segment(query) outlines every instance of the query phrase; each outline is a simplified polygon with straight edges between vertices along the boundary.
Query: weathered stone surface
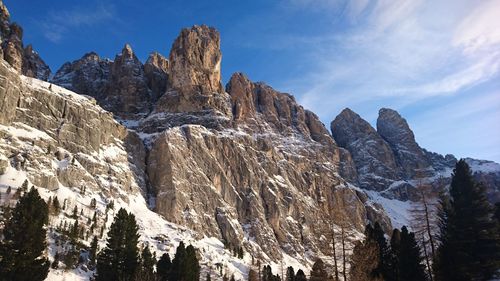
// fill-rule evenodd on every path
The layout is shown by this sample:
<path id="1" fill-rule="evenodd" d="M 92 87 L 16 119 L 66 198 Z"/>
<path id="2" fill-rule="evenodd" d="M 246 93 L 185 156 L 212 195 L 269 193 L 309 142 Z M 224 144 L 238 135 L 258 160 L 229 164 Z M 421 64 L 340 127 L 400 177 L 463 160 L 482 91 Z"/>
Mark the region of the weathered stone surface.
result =
<path id="1" fill-rule="evenodd" d="M 38 53 L 34 51 L 31 44 L 24 48 L 22 66 L 22 74 L 26 76 L 36 78 L 40 80 L 47 81 L 51 73 L 49 66 L 42 60 Z"/>
<path id="2" fill-rule="evenodd" d="M 252 83 L 243 73 L 234 73 L 226 87 L 226 91 L 231 95 L 233 118 L 237 123 L 248 127 L 253 130 L 265 130 L 267 126 L 271 125 L 273 131 L 284 135 L 297 133 L 308 139 L 311 139 L 320 143 L 334 146 L 335 143 L 327 130 L 316 115 L 300 106 L 292 95 L 281 93 L 262 83 Z"/>
<path id="3" fill-rule="evenodd" d="M 255 137 L 242 131 L 224 130 L 209 130 L 202 126 L 187 125 L 169 129 L 155 139 L 148 157 L 148 173 L 150 181 L 156 192 L 156 211 L 172 221 L 198 230 L 202 225 L 204 233 L 225 239 L 232 244 L 248 246 L 241 238 L 240 228 L 254 239 L 264 252 L 273 259 L 280 258 L 280 249 L 294 256 L 302 256 L 307 249 L 317 253 L 331 254 L 320 238 L 328 235 L 329 210 L 335 209 L 343 213 L 343 220 L 351 225 L 352 229 L 362 230 L 367 217 L 365 207 L 355 192 L 344 186 L 344 182 L 336 173 L 337 169 L 333 163 L 334 154 L 336 150 L 331 147 L 315 143 L 311 140 L 302 142 L 302 146 L 286 144 L 285 140 L 267 136 Z M 256 254 L 259 252 L 246 248 Z"/>
<path id="4" fill-rule="evenodd" d="M 122 50 L 121 54 L 117 55 L 110 69 L 110 78 L 106 90 L 106 94 L 102 103 L 102 107 L 121 116 L 142 113 L 148 113 L 150 109 L 151 93 L 145 79 L 143 66 L 134 53 L 130 45 L 126 44 Z"/>
<path id="5" fill-rule="evenodd" d="M 144 71 L 147 82 L 149 88 L 152 92 L 152 98 L 154 102 L 162 95 L 166 92 L 168 76 L 168 68 L 169 62 L 167 58 L 156 52 L 152 52 L 149 56 L 144 66 Z"/>
<path id="6" fill-rule="evenodd" d="M 386 108 L 380 109 L 377 121 L 377 131 L 380 135 L 391 147 L 393 151 L 399 167 L 402 168 L 406 178 L 411 178 L 417 175 L 421 177 L 432 175 L 434 171 L 425 153 L 420 146 L 416 143 L 414 135 L 404 118 L 402 118 L 400 114 L 394 110 Z"/>
<path id="7" fill-rule="evenodd" d="M 106 86 L 109 80 L 110 73 L 111 61 L 107 59 L 100 58 L 94 51 L 86 54 L 81 58 L 70 63 L 68 62 L 62 65 L 60 69 L 56 73 L 51 81 L 53 83 L 80 94 L 93 97 L 100 102 L 105 96 L 105 92 Z"/>
<path id="8" fill-rule="evenodd" d="M 127 130 L 115 121 L 111 114 L 98 107 L 93 101 L 52 84 L 26 77 L 21 78 L 3 60 L 0 64 L 0 106 L 1 110 L 0 119 L 0 133 L 3 137 L 0 142 L 0 153 L 11 158 L 14 168 L 25 171 L 32 184 L 50 189 L 57 189 L 61 184 L 70 188 L 80 188 L 84 186 L 89 189 L 98 190 L 104 194 L 112 194 L 125 195 L 120 190 L 136 193 L 145 187 L 143 176 L 129 159 L 123 143 L 127 138 Z"/>
<path id="9" fill-rule="evenodd" d="M 23 60 L 23 45 L 22 41 L 23 31 L 21 27 L 15 23 L 12 23 L 9 27 L 9 33 L 3 41 L 2 40 L 3 57 L 13 68 L 19 72 L 21 72 L 22 68 Z"/>
<path id="10" fill-rule="evenodd" d="M 218 32 L 213 28 L 203 25 L 201 26 L 194 26 L 189 29 L 183 29 L 178 37 L 173 44 L 169 57 L 168 74 L 168 79 L 169 89 L 166 94 L 161 97 L 156 107 L 156 112 L 197 112 L 207 110 L 221 113 L 223 115 L 231 115 L 229 99 L 228 95 L 224 91 L 221 83 L 220 74 L 220 65 L 222 56 L 220 50 L 220 37 Z"/>
<path id="11" fill-rule="evenodd" d="M 331 128 L 333 136 L 337 143 L 349 151 L 355 163 L 357 169 L 360 185 L 366 189 L 382 190 L 386 188 L 395 180 L 399 179 L 398 167 L 391 148 L 380 136 L 371 125 L 351 110 L 346 108 L 339 114 L 331 124 Z"/>

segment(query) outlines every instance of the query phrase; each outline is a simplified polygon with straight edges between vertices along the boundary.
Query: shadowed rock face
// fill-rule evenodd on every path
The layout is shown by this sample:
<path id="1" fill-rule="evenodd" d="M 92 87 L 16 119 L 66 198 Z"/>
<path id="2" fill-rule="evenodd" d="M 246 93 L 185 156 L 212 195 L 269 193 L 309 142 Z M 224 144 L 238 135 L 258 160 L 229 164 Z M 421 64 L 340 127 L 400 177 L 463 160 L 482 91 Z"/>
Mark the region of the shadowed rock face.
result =
<path id="1" fill-rule="evenodd" d="M 379 116 L 377 120 L 377 131 L 381 137 L 389 143 L 393 151 L 399 166 L 403 171 L 407 179 L 414 177 L 417 173 L 421 176 L 429 176 L 434 172 L 426 155 L 420 146 L 416 143 L 414 135 L 404 118 L 402 118 L 398 112 L 392 109 L 382 108 L 379 112 Z"/>
<path id="2" fill-rule="evenodd" d="M 30 77 L 36 78 L 40 80 L 47 81 L 51 73 L 51 70 L 41 58 L 38 53 L 34 51 L 32 45 L 28 45 L 24 50 L 23 54 L 22 71 L 23 75 Z"/>
<path id="3" fill-rule="evenodd" d="M 165 93 L 167 85 L 168 75 L 168 68 L 169 62 L 167 58 L 156 52 L 152 52 L 149 56 L 144 66 L 144 71 L 146 78 L 148 86 L 152 92 L 152 97 L 153 101 L 157 101 L 159 97 Z"/>
<path id="4" fill-rule="evenodd" d="M 359 177 L 359 182 L 361 186 L 368 189 L 381 190 L 385 189 L 395 180 L 399 179 L 398 167 L 391 148 L 387 142 L 383 139 L 380 136 L 371 125 L 351 110 L 347 108 L 340 113 L 331 124 L 332 135 L 338 144 L 342 147 L 346 148 L 351 154 L 357 169 L 357 173 Z"/>
<path id="5" fill-rule="evenodd" d="M 105 95 L 102 104 L 104 108 L 121 116 L 133 115 L 141 113 L 145 114 L 149 113 L 151 104 L 151 91 L 148 87 L 144 72 L 143 66 L 134 53 L 130 45 L 126 44 L 121 53 L 116 56 L 114 61 L 111 66 L 109 80 L 106 86 Z"/>
<path id="6" fill-rule="evenodd" d="M 109 60 L 100 58 L 98 54 L 94 52 L 91 52 L 84 55 L 81 59 L 63 64 L 59 70 L 56 73 L 51 82 L 80 94 L 93 97 L 99 102 L 103 100 L 106 95 L 105 90 L 110 78 L 110 70 L 112 62 Z"/>

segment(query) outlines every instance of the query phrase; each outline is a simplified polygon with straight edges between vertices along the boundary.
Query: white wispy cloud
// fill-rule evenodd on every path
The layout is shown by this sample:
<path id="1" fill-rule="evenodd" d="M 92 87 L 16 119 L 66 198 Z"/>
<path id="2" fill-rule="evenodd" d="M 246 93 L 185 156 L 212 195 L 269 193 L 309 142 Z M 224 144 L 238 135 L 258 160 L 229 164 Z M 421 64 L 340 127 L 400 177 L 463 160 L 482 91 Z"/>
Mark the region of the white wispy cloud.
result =
<path id="1" fill-rule="evenodd" d="M 348 16 L 357 17 L 341 33 L 321 35 L 323 42 L 314 37 L 310 37 L 310 59 L 317 62 L 314 68 L 298 79 L 284 82 L 285 90 L 302 89 L 300 100 L 307 107 L 317 111 L 320 116 L 330 116 L 332 109 L 390 97 L 405 98 L 398 104 L 404 104 L 435 96 L 452 95 L 496 77 L 500 71 L 500 20 L 500 0 L 478 1 L 442 1 L 406 0 L 397 1 L 385 0 L 358 0 L 347 3 Z M 279 38 L 280 44 L 285 45 L 295 44 Z M 339 105 L 340 101 L 346 101 L 344 105 Z M 301 36 L 300 41 L 308 41 Z M 309 2 L 302 0 L 302 4 Z"/>
<path id="2" fill-rule="evenodd" d="M 94 26 L 112 20 L 117 20 L 114 7 L 111 5 L 106 5 L 101 3 L 101 4 L 92 5 L 90 4 L 84 7 L 80 6 L 74 8 L 70 10 L 52 11 L 43 19 L 39 23 L 40 27 L 43 34 L 47 39 L 55 43 L 60 42 L 67 33 L 76 28 Z"/>

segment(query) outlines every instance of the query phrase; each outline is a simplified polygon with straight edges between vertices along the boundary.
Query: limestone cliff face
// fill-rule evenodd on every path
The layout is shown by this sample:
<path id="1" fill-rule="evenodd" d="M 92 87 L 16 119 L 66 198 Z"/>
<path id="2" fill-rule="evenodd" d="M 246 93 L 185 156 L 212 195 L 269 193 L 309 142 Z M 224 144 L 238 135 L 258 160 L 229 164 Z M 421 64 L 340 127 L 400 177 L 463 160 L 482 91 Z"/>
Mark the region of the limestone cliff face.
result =
<path id="1" fill-rule="evenodd" d="M 65 88 L 80 94 L 93 97 L 100 102 L 106 97 L 106 87 L 110 78 L 110 70 L 112 62 L 107 59 L 102 59 L 96 52 L 91 52 L 84 55 L 81 59 L 63 64 L 53 77 L 51 82 Z"/>
<path id="2" fill-rule="evenodd" d="M 333 136 L 339 145 L 349 151 L 355 163 L 360 185 L 365 188 L 381 191 L 385 189 L 394 181 L 400 178 L 397 163 L 389 144 L 379 135 L 371 125 L 351 110 L 346 108 L 339 114 L 331 124 L 331 128 Z"/>
<path id="3" fill-rule="evenodd" d="M 126 44 L 120 53 L 115 57 L 114 61 L 102 58 L 94 52 L 87 53 L 80 59 L 63 64 L 57 72 L 51 82 L 71 90 L 77 93 L 94 97 L 100 106 L 123 119 L 140 118 L 150 113 L 154 103 L 166 90 L 168 60 L 156 53 L 152 54 L 144 66 L 137 58 L 130 45 Z"/>
<path id="4" fill-rule="evenodd" d="M 391 109 L 383 108 L 379 110 L 379 116 L 377 120 L 377 131 L 381 137 L 389 143 L 394 153 L 396 159 L 406 178 L 411 178 L 416 176 L 417 174 L 422 177 L 431 175 L 435 171 L 431 166 L 430 162 L 422 148 L 417 143 L 415 140 L 415 136 L 405 120 L 397 111 Z"/>
<path id="5" fill-rule="evenodd" d="M 17 71 L 28 77 L 33 77 L 42 80 L 47 80 L 51 73 L 50 69 L 48 66 L 33 49 L 32 45 L 28 45 L 25 49 L 23 46 L 23 28 L 16 23 L 10 23 L 10 13 L 1 0 L 0 2 L 0 40 L 1 44 L 0 53 L 0 57 L 6 61 Z"/>
<path id="6" fill-rule="evenodd" d="M 51 84 L 27 77 L 19 77 L 15 70 L 2 61 L 0 65 L 0 79 L 4 85 L 0 89 L 0 135 L 2 136 L 0 144 L 0 154 L 11 162 L 14 168 L 25 171 L 32 184 L 52 190 L 61 186 L 72 187 L 83 187 L 99 191 L 103 194 L 116 194 L 121 197 L 128 192 L 136 193 L 141 191 L 143 180 L 138 178 L 134 167 L 129 164 L 124 142 L 129 134 L 126 129 L 115 121 L 111 114 L 96 106 L 93 101 Z"/>
<path id="7" fill-rule="evenodd" d="M 160 98 L 155 110 L 158 112 L 208 112 L 212 111 L 223 115 L 231 115 L 229 98 L 223 89 L 221 82 L 221 76 L 220 67 L 222 55 L 220 49 L 220 34 L 213 28 L 204 25 L 183 29 L 173 44 L 169 57 L 168 74 L 168 92 Z"/>
<path id="8" fill-rule="evenodd" d="M 148 113 L 151 101 L 151 91 L 148 87 L 144 72 L 143 66 L 134 53 L 130 45 L 126 44 L 121 53 L 117 55 L 110 69 L 110 76 L 107 84 L 106 95 L 102 103 L 104 108 L 121 116 L 131 115 L 141 113 Z"/>

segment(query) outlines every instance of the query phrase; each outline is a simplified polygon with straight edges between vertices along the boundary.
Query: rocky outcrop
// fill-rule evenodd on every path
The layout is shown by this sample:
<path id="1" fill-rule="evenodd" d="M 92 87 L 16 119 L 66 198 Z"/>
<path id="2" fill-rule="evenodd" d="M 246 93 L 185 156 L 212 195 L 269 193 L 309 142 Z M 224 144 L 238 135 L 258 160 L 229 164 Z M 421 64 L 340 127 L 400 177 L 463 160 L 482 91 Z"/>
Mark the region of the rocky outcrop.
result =
<path id="1" fill-rule="evenodd" d="M 4 60 L 8 62 L 13 68 L 19 72 L 21 72 L 22 68 L 23 60 L 23 45 L 22 41 L 23 31 L 21 27 L 15 23 L 14 23 L 9 26 L 9 32 L 5 39 L 4 39 L 2 43 L 3 55 Z"/>
<path id="2" fill-rule="evenodd" d="M 93 51 L 84 55 L 81 59 L 63 64 L 54 76 L 51 82 L 65 88 L 80 94 L 93 97 L 99 101 L 103 100 L 106 95 L 105 92 L 110 75 L 111 61 L 107 59 L 103 59 Z"/>
<path id="3" fill-rule="evenodd" d="M 434 171 L 425 153 L 420 146 L 416 143 L 414 135 L 412 131 L 409 127 L 406 121 L 397 111 L 386 108 L 380 109 L 377 121 L 377 131 L 384 140 L 391 146 L 399 166 L 403 171 L 406 178 L 412 178 L 416 176 L 423 177 L 432 175 Z"/>
<path id="4" fill-rule="evenodd" d="M 220 67 L 222 55 L 220 49 L 220 35 L 214 28 L 203 25 L 201 26 L 194 26 L 188 29 L 183 29 L 173 44 L 169 57 L 168 74 L 169 72 L 168 81 L 169 89 L 166 94 L 161 97 L 156 107 L 156 112 L 189 112 L 212 111 L 216 114 L 229 115 L 231 114 L 229 98 L 223 89 L 220 76 L 221 76 Z"/>
<path id="5" fill-rule="evenodd" d="M 23 75 L 45 81 L 49 79 L 51 72 L 49 67 L 41 58 L 38 53 L 34 51 L 31 44 L 24 48 L 22 67 L 22 71 Z"/>
<path id="6" fill-rule="evenodd" d="M 249 134 L 239 130 L 212 130 L 196 125 L 186 125 L 166 130 L 154 140 L 148 159 L 148 172 L 151 185 L 155 188 L 156 200 L 156 211 L 172 221 L 197 230 L 201 228 L 206 235 L 218 237 L 235 246 L 241 245 L 256 255 L 261 251 L 273 259 L 280 259 L 280 249 L 293 256 L 303 257 L 307 251 L 329 255 L 331 250 L 321 239 L 328 236 L 332 210 L 342 214 L 336 224 L 345 223 L 359 232 L 363 229 L 367 215 L 365 207 L 356 192 L 346 187 L 345 182 L 337 174 L 337 168 L 334 164 L 335 149 L 306 140 L 293 145 L 284 138 L 270 135 Z M 260 246 L 260 250 L 253 249 L 243 236 L 248 236 Z"/>
<path id="7" fill-rule="evenodd" d="M 380 136 L 371 125 L 351 110 L 346 108 L 339 114 L 331 124 L 332 135 L 338 144 L 349 151 L 356 166 L 358 176 L 360 185 L 364 188 L 376 190 L 382 190 L 386 188 L 395 180 L 399 180 L 398 166 L 393 154 L 392 150 L 388 143 L 383 139 Z"/>
<path id="8" fill-rule="evenodd" d="M 109 80 L 106 87 L 105 96 L 101 104 L 105 109 L 121 116 L 131 115 L 140 113 L 145 114 L 149 113 L 151 100 L 151 92 L 148 86 L 145 78 L 143 66 L 134 53 L 130 45 L 126 44 L 121 53 L 116 56 L 114 61 L 111 66 Z"/>
<path id="9" fill-rule="evenodd" d="M 125 128 L 116 122 L 111 114 L 103 110 L 90 100 L 57 86 L 28 77 L 21 77 L 3 62 L 0 62 L 0 80 L 2 84 L 0 88 L 0 135 L 2 136 L 0 144 L 0 154 L 8 156 L 14 168 L 26 173 L 32 184 L 52 190 L 61 186 L 74 187 L 84 187 L 106 194 L 127 195 L 122 191 L 138 193 L 145 187 L 138 185 L 141 181 L 135 167 L 129 163 L 124 142 L 128 134 Z"/>
<path id="10" fill-rule="evenodd" d="M 227 85 L 226 90 L 231 98 L 233 118 L 237 124 L 249 127 L 252 130 L 262 131 L 269 129 L 284 135 L 289 135 L 298 134 L 304 137 L 326 145 L 336 145 L 326 128 L 315 114 L 305 109 L 297 103 L 292 95 L 281 93 L 268 86 L 263 83 L 257 83 L 251 82 L 243 73 L 234 73 Z M 273 128 L 265 128 L 270 125 Z"/>
<path id="11" fill-rule="evenodd" d="M 167 87 L 168 73 L 168 68 L 169 62 L 167 58 L 156 52 L 152 52 L 149 56 L 144 66 L 144 71 L 147 82 L 149 88 L 152 92 L 152 97 L 153 101 L 157 101 L 159 97 L 165 93 Z"/>

